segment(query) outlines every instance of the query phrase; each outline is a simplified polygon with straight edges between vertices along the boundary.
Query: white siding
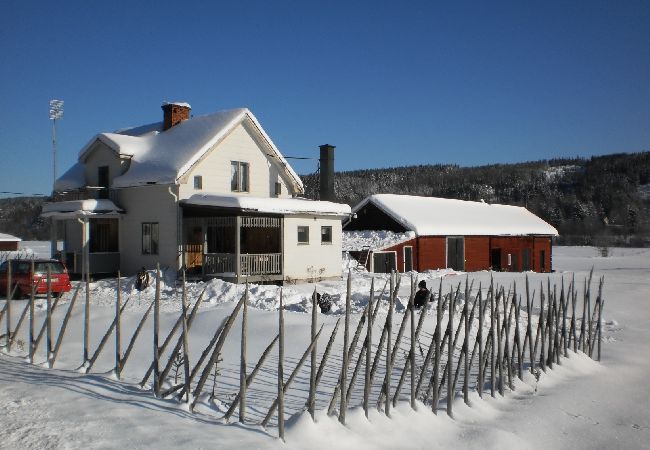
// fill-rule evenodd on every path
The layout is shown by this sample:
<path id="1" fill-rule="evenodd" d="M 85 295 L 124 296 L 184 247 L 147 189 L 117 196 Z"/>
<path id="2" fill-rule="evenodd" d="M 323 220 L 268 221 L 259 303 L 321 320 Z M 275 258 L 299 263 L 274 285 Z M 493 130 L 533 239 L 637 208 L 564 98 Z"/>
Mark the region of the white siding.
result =
<path id="1" fill-rule="evenodd" d="M 181 198 L 187 198 L 196 193 L 206 192 L 231 194 L 231 161 L 238 161 L 249 163 L 249 192 L 250 196 L 265 197 L 274 196 L 276 182 L 280 182 L 282 186 L 282 197 L 291 197 L 286 180 L 281 177 L 278 162 L 266 154 L 271 152 L 258 140 L 255 133 L 250 124 L 244 122 L 238 126 L 227 136 L 211 150 L 181 179 Z M 194 179 L 197 175 L 202 177 L 203 186 L 201 190 L 194 190 Z"/>
<path id="2" fill-rule="evenodd" d="M 169 185 L 154 185 L 119 189 L 119 204 L 126 211 L 120 221 L 120 239 L 121 269 L 124 274 L 131 275 L 135 273 L 143 266 L 149 269 L 154 268 L 158 262 L 163 267 L 178 269 L 177 247 L 177 204 L 174 198 L 169 192 Z M 142 255 L 142 226 L 143 222 L 159 223 L 159 255 Z M 172 186 L 172 192 L 177 192 L 177 187 Z"/>
<path id="3" fill-rule="evenodd" d="M 300 280 L 315 278 L 332 278 L 341 276 L 342 254 L 342 241 L 341 220 L 337 218 L 307 215 L 284 217 L 284 267 L 285 279 Z M 298 226 L 309 226 L 309 244 L 298 244 L 297 237 Z M 321 244 L 321 226 L 332 226 L 332 244 Z"/>

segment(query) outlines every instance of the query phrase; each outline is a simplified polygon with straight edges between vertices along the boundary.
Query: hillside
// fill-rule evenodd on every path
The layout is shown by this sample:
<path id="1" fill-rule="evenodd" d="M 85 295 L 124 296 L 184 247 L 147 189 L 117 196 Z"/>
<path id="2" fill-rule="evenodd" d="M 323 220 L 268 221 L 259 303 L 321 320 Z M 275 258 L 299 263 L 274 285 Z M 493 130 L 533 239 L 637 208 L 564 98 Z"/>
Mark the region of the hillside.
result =
<path id="1" fill-rule="evenodd" d="M 456 165 L 425 165 L 341 172 L 335 174 L 335 188 L 339 200 L 353 206 L 367 196 L 376 193 L 389 193 L 444 197 L 524 206 L 556 227 L 560 233 L 559 243 L 569 245 L 589 245 L 650 246 L 650 151 L 630 154 L 617 154 L 588 158 L 543 160 L 516 164 L 499 164 L 475 167 L 460 167 Z M 39 216 L 44 197 L 18 197 L 9 199 L 0 199 L 0 232 L 12 234 L 27 240 L 49 239 L 49 224 Z M 308 197 L 317 199 L 318 173 L 302 176 Z"/>
<path id="2" fill-rule="evenodd" d="M 560 234 L 559 243 L 569 245 L 605 245 L 650 246 L 650 151 L 631 154 L 616 154 L 589 158 L 557 159 L 511 164 L 499 164 L 475 167 L 460 167 L 456 165 L 425 165 L 341 172 L 335 174 L 335 188 L 339 200 L 353 206 L 370 194 L 387 193 L 444 197 L 524 206 L 556 227 Z M 317 197 L 318 174 L 303 176 L 309 197 Z"/>

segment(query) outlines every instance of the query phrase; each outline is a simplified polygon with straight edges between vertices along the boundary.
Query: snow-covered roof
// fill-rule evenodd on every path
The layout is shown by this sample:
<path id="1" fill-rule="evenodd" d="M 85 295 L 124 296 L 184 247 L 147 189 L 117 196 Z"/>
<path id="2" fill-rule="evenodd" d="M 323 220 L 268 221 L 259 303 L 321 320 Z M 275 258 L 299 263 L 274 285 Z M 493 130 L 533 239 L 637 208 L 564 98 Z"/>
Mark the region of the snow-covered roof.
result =
<path id="1" fill-rule="evenodd" d="M 371 230 L 366 230 L 362 231 L 344 231 L 342 241 L 342 251 L 360 251 L 367 247 L 373 250 L 381 250 L 415 238 L 415 232 L 411 231 L 399 233 L 381 230 L 377 231 Z"/>
<path id="2" fill-rule="evenodd" d="M 153 184 L 172 184 L 176 182 L 216 144 L 227 136 L 232 129 L 246 120 L 253 125 L 268 144 L 269 152 L 286 172 L 296 190 L 302 192 L 303 186 L 300 179 L 265 132 L 251 111 L 246 108 L 239 108 L 191 118 L 180 123 L 163 132 L 161 122 L 122 130 L 112 133 L 101 133 L 97 135 L 82 148 L 79 154 L 79 162 L 58 179 L 55 186 L 56 190 L 74 189 L 85 185 L 83 163 L 94 147 L 95 143 L 99 140 L 120 155 L 130 157 L 131 161 L 128 171 L 122 175 L 114 178 L 112 184 L 115 188 Z"/>
<path id="3" fill-rule="evenodd" d="M 114 204 L 111 200 L 105 199 L 90 199 L 86 200 L 78 200 L 58 202 L 48 203 L 44 203 L 41 216 L 46 217 L 77 217 L 97 215 L 119 214 L 123 211 Z"/>
<path id="4" fill-rule="evenodd" d="M 505 236 L 538 235 L 546 235 L 557 236 L 559 232 L 555 228 L 525 208 L 516 206 L 431 197 L 426 197 L 390 194 L 377 194 L 366 198 L 353 209 L 353 214 L 369 203 L 373 204 L 406 228 L 413 231 L 419 236 L 478 235 Z"/>
<path id="5" fill-rule="evenodd" d="M 17 242 L 22 240 L 22 239 L 9 234 L 1 233 L 0 234 L 0 242 Z"/>
<path id="6" fill-rule="evenodd" d="M 289 214 L 309 214 L 343 216 L 351 214 L 351 208 L 346 204 L 297 198 L 268 198 L 234 194 L 232 195 L 202 193 L 193 195 L 187 199 L 181 200 L 181 204 L 188 205 L 209 206 L 238 209 L 266 213 Z"/>

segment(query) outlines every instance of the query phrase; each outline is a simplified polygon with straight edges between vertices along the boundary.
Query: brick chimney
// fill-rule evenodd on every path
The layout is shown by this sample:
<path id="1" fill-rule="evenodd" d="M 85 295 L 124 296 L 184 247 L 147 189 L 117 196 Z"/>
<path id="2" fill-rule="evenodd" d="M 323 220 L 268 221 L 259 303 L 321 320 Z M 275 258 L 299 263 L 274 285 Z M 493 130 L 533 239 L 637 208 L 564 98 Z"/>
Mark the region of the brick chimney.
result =
<path id="1" fill-rule="evenodd" d="M 161 107 L 164 113 L 163 128 L 163 132 L 185 120 L 189 120 L 190 116 L 191 107 L 188 103 L 178 102 L 164 102 Z"/>

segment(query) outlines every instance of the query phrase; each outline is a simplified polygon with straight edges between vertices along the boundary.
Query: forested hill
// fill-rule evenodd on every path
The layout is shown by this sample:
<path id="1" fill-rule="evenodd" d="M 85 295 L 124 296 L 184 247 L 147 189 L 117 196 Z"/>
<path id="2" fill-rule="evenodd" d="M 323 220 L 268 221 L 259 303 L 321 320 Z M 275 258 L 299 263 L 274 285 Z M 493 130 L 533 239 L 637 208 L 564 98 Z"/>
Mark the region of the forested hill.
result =
<path id="1" fill-rule="evenodd" d="M 339 200 L 353 206 L 367 196 L 376 193 L 389 193 L 444 197 L 524 206 L 556 227 L 561 235 L 559 242 L 565 244 L 650 246 L 650 152 L 618 154 L 590 158 L 560 159 L 513 164 L 500 164 L 476 167 L 461 167 L 453 165 L 427 165 L 343 172 L 335 173 L 335 188 Z M 49 239 L 49 222 L 39 218 L 44 199 L 40 197 L 0 198 L 0 232 L 15 235 L 26 240 Z M 317 198 L 318 174 L 302 176 L 309 198 Z"/>
<path id="2" fill-rule="evenodd" d="M 561 236 L 559 242 L 565 244 L 650 246 L 650 151 L 631 154 L 616 154 L 589 158 L 559 159 L 512 164 L 499 164 L 476 167 L 461 167 L 454 165 L 426 165 L 341 172 L 335 174 L 335 190 L 339 200 L 353 206 L 369 195 L 379 193 L 403 194 L 461 199 L 524 206 L 557 228 Z M 317 197 L 318 174 L 302 176 L 310 198 Z"/>

